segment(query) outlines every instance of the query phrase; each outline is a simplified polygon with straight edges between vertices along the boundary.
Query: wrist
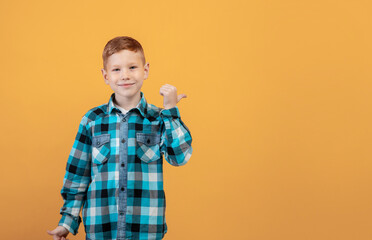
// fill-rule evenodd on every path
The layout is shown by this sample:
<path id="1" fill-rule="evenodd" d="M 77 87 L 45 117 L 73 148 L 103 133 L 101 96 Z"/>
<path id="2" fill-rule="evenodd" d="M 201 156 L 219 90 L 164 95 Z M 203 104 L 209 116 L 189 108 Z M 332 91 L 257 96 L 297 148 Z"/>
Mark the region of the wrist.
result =
<path id="1" fill-rule="evenodd" d="M 164 105 L 164 109 L 170 109 L 175 107 L 177 105 Z"/>

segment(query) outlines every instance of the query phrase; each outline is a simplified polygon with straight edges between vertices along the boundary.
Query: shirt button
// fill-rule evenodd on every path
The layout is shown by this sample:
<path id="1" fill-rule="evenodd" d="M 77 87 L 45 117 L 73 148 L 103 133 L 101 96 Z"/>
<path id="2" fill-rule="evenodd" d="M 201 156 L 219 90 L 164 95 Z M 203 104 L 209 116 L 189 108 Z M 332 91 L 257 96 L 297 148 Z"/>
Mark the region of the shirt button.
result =
<path id="1" fill-rule="evenodd" d="M 124 215 L 124 212 L 122 211 L 120 211 L 120 215 Z"/>
<path id="2" fill-rule="evenodd" d="M 120 141 L 123 143 L 125 143 L 125 139 L 124 138 Z"/>
<path id="3" fill-rule="evenodd" d="M 121 191 L 124 191 L 125 190 L 123 186 L 121 189 Z"/>
<path id="4" fill-rule="evenodd" d="M 126 122 L 126 119 L 124 118 L 121 120 L 124 122 Z"/>
<path id="5" fill-rule="evenodd" d="M 123 163 L 121 163 L 121 167 L 124 167 L 126 165 Z"/>

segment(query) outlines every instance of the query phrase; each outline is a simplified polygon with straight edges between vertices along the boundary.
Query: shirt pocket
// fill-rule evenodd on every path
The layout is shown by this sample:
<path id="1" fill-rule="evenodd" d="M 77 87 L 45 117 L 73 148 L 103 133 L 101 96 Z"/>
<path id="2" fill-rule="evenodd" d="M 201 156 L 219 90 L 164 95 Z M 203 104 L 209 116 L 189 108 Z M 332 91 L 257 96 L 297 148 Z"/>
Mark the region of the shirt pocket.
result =
<path id="1" fill-rule="evenodd" d="M 100 134 L 102 135 L 93 136 L 92 141 L 92 155 L 93 163 L 98 164 L 102 164 L 104 163 L 109 159 L 110 155 L 110 134 Z"/>
<path id="2" fill-rule="evenodd" d="M 136 133 L 137 148 L 136 153 L 139 158 L 143 161 L 147 163 L 158 160 L 161 156 L 160 151 L 160 144 L 161 138 L 160 134 L 154 133 Z"/>

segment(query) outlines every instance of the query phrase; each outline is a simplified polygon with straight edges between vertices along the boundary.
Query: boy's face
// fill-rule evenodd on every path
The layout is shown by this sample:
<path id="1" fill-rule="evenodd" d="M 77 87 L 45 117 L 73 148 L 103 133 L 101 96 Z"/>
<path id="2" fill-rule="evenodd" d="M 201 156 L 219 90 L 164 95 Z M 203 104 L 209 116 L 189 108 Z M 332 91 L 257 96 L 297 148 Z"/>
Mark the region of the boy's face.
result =
<path id="1" fill-rule="evenodd" d="M 133 99 L 140 96 L 140 91 L 144 80 L 148 78 L 149 68 L 149 62 L 143 65 L 141 51 L 134 52 L 129 50 L 122 50 L 110 56 L 107 60 L 106 69 L 101 69 L 104 79 L 105 83 L 110 86 L 113 91 L 114 91 L 117 98 L 120 97 L 126 99 Z"/>

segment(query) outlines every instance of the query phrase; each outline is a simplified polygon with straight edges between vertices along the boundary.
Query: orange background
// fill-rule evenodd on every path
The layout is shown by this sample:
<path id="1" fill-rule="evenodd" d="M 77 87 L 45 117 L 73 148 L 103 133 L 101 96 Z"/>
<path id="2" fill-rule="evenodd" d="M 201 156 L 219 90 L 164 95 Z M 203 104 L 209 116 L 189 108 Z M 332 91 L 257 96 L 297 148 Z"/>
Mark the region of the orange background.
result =
<path id="1" fill-rule="evenodd" d="M 372 239 L 372 109 L 372 68 L 372 3 L 366 0 L 340 1 L 321 0 L 211 1 L 192 0 L 184 1 L 123 1 L 15 1 L 0 1 L 1 50 L 1 154 L 2 162 L 0 178 L 0 225 L 1 239 L 51 239 L 45 231 L 57 226 L 62 199 L 60 195 L 66 163 L 81 117 L 88 109 L 107 102 L 112 91 L 104 82 L 100 70 L 102 64 L 101 53 L 107 41 L 116 36 L 129 35 L 142 43 L 150 68 L 150 74 L 142 89 L 148 102 L 162 107 L 161 86 L 166 83 L 176 86 L 180 93 L 189 95 L 178 104 L 182 118 L 192 132 L 194 151 L 189 163 L 179 168 L 165 164 L 164 176 L 167 205 L 168 240 L 213 239 L 292 240 L 351 240 Z M 70 239 L 84 240 L 84 228 L 81 223 L 78 236 L 69 235 Z"/>

